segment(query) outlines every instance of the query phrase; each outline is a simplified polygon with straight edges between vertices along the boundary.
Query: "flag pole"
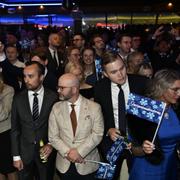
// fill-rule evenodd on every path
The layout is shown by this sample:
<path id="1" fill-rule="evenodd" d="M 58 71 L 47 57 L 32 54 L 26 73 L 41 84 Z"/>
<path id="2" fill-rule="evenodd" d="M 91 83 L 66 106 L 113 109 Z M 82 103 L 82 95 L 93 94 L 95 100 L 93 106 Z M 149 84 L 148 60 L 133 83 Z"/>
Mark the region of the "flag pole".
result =
<path id="1" fill-rule="evenodd" d="M 160 122 L 159 120 L 158 125 L 155 132 L 152 142 L 154 144 L 155 139 L 157 135 L 161 122 L 163 118 L 166 107 L 166 102 L 164 105 L 164 108 L 160 118 Z"/>

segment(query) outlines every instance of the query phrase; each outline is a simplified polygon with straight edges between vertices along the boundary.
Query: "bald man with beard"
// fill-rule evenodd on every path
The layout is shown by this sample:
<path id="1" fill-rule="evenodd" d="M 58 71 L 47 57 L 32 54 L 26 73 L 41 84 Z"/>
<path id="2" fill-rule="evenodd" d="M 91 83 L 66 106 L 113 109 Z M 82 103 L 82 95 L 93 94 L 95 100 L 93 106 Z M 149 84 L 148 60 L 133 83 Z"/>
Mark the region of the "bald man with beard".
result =
<path id="1" fill-rule="evenodd" d="M 94 175 L 98 168 L 98 164 L 86 162 L 86 160 L 90 160 L 99 161 L 100 159 L 98 151 L 97 146 L 100 142 L 102 138 L 104 130 L 103 118 L 101 110 L 100 105 L 96 103 L 85 98 L 79 94 L 79 82 L 76 76 L 72 74 L 68 73 L 63 75 L 59 78 L 58 85 L 58 89 L 59 97 L 61 101 L 54 105 L 50 114 L 49 121 L 49 140 L 52 146 L 57 150 L 56 167 L 59 172 L 60 180 L 70 180 L 74 179 L 83 180 L 91 180 L 95 179 Z M 72 116 L 73 106 L 74 106 L 76 121 L 76 127 L 74 130 L 74 126 L 72 123 Z"/>

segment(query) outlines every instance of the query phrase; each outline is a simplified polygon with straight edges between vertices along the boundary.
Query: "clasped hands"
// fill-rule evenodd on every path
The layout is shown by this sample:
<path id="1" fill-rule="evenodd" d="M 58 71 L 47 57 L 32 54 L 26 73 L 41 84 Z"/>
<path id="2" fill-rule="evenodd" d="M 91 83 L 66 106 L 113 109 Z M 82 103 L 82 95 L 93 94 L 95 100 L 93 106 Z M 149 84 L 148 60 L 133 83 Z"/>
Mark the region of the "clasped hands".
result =
<path id="1" fill-rule="evenodd" d="M 85 161 L 84 160 L 79 153 L 76 148 L 73 148 L 68 151 L 70 152 L 68 152 L 66 157 L 70 162 L 75 163 L 84 163 Z"/>

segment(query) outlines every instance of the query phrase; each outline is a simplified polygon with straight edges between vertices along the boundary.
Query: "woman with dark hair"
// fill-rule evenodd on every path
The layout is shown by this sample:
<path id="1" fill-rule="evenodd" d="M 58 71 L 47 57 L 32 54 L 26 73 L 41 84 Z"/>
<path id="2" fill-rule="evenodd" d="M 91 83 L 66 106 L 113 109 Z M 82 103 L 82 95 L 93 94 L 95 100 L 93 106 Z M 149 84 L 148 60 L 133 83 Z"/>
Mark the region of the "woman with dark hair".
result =
<path id="1" fill-rule="evenodd" d="M 14 92 L 13 88 L 5 84 L 4 83 L 2 77 L 2 73 L 0 73 L 0 142 L 1 146 L 0 151 L 0 180 L 5 180 L 7 176 L 8 180 L 15 180 L 16 178 L 15 169 L 13 166 L 13 158 L 11 155 L 10 135 L 11 123 L 11 106 L 13 98 Z"/>
<path id="2" fill-rule="evenodd" d="M 147 94 L 149 98 L 162 101 L 166 103 L 166 108 L 158 133 L 157 137 L 154 144 L 151 143 L 157 125 L 148 121 L 140 119 L 139 120 L 131 119 L 131 117 L 128 121 L 129 125 L 129 131 L 131 136 L 133 140 L 132 151 L 135 156 L 130 174 L 130 180 L 177 180 L 177 157 L 175 151 L 176 146 L 180 138 L 180 122 L 177 116 L 172 107 L 172 105 L 176 104 L 180 96 L 180 73 L 173 70 L 168 70 L 164 69 L 156 73 L 149 86 Z M 138 144 L 143 145 L 138 147 Z"/>

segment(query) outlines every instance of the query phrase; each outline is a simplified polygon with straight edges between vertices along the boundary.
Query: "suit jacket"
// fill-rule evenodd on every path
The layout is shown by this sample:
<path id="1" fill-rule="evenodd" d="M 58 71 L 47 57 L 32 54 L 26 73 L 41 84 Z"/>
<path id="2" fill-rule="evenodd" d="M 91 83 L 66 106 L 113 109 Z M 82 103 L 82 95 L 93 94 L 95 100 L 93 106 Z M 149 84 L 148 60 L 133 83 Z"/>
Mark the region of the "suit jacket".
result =
<path id="1" fill-rule="evenodd" d="M 57 86 L 58 80 L 55 75 L 51 72 L 48 71 L 45 77 L 44 76 L 43 86 L 47 88 L 53 90 L 51 91 L 57 92 L 56 88 Z"/>
<path id="2" fill-rule="evenodd" d="M 48 120 L 51 109 L 53 105 L 57 100 L 58 99 L 57 95 L 53 92 L 47 89 L 44 89 L 44 93 L 43 102 L 40 114 L 40 119 L 34 122 L 30 108 L 28 96 L 28 92 L 29 91 L 25 90 L 16 95 L 14 98 L 12 106 L 12 116 L 11 120 L 12 126 L 11 133 L 12 151 L 12 155 L 15 156 L 20 156 L 24 163 L 28 163 L 32 161 L 35 153 L 35 146 L 39 144 L 36 144 L 42 139 L 46 145 L 47 141 L 48 143 Z"/>
<path id="3" fill-rule="evenodd" d="M 55 61 L 51 54 L 49 49 L 47 49 L 46 54 L 48 60 L 48 64 L 47 65 L 48 71 L 49 71 L 56 75 L 57 78 L 64 73 L 64 64 L 63 55 L 59 52 L 58 51 L 58 56 L 59 66 L 57 66 L 57 62 L 55 62 Z"/>
<path id="4" fill-rule="evenodd" d="M 6 61 L 0 62 L 0 66 L 2 67 L 2 71 L 4 80 L 5 83 L 13 87 L 15 91 L 15 92 L 19 92 L 21 88 L 20 87 L 18 80 L 18 78 L 23 79 L 23 68 L 20 68 L 15 66 L 10 63 L 8 59 L 4 60 Z"/>
<path id="5" fill-rule="evenodd" d="M 4 132 L 10 129 L 11 129 L 11 116 L 10 111 L 11 113 L 12 102 L 14 94 L 14 89 L 11 87 L 5 84 L 3 90 L 0 94 L 0 133 Z"/>
<path id="6" fill-rule="evenodd" d="M 114 116 L 113 111 L 112 99 L 111 92 L 111 82 L 108 78 L 104 78 L 102 81 L 98 82 L 96 86 L 95 87 L 95 96 L 94 100 L 100 104 L 102 109 L 104 120 L 104 126 L 105 128 L 103 140 L 101 144 L 101 149 L 104 156 L 112 144 L 114 142 L 108 137 L 110 136 L 106 136 L 107 133 L 110 128 L 115 128 Z M 141 76 L 132 75 L 128 75 L 128 77 L 130 92 L 136 93 L 141 95 L 144 93 L 146 86 L 147 80 L 145 77 Z"/>
<path id="7" fill-rule="evenodd" d="M 57 151 L 56 167 L 61 173 L 65 173 L 69 169 L 71 162 L 66 159 L 65 157 L 70 148 L 76 148 L 79 153 L 84 159 L 93 160 L 99 161 L 100 159 L 98 151 L 96 147 L 100 142 L 102 138 L 104 129 L 103 120 L 101 109 L 100 105 L 83 97 L 80 94 L 81 101 L 79 118 L 78 119 L 78 123 L 75 136 L 73 134 L 71 122 L 69 113 L 68 109 L 68 105 L 67 101 L 57 102 L 53 107 L 50 115 L 49 122 L 49 140 L 52 145 Z M 88 163 L 83 164 L 75 163 L 76 168 L 79 174 L 84 175 L 91 173 L 97 170 L 98 165 L 94 163 Z"/>

